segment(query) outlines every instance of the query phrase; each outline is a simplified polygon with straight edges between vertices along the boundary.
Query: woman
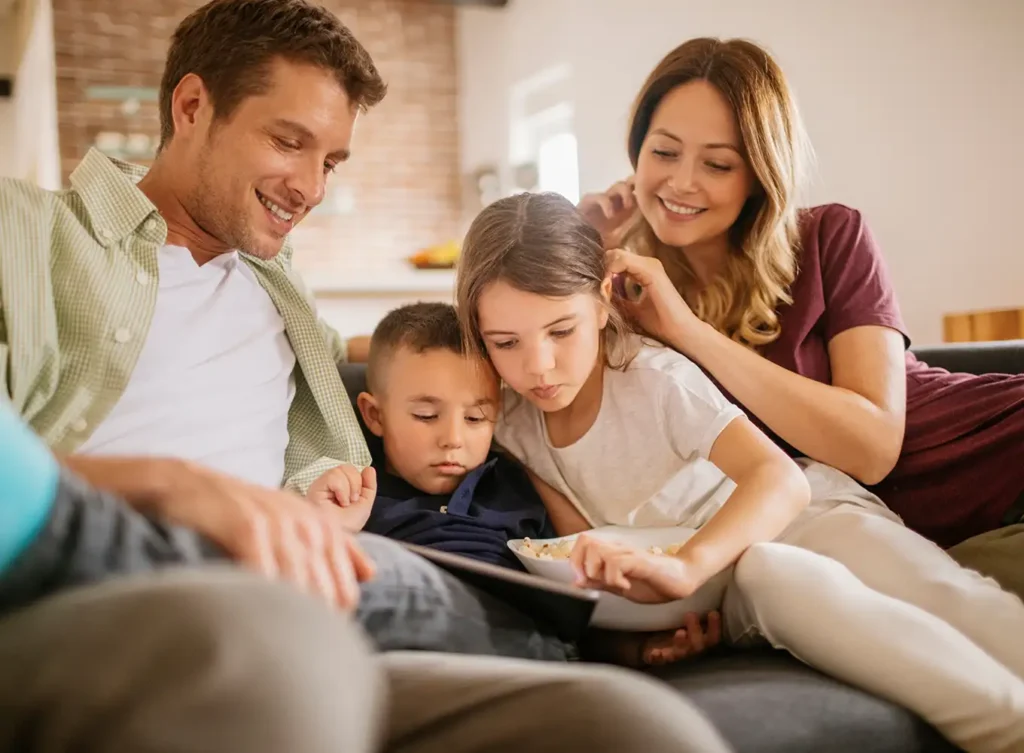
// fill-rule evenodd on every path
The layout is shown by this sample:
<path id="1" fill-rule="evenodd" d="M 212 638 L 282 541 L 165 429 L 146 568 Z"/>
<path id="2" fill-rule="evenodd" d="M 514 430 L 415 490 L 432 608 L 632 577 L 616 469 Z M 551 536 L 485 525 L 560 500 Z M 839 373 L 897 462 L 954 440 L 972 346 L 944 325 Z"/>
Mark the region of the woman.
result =
<path id="1" fill-rule="evenodd" d="M 585 196 L 578 208 L 602 234 L 606 248 L 625 247 L 609 252 L 609 271 L 632 279 L 643 290 L 622 299 L 623 308 L 641 328 L 696 361 L 786 450 L 840 468 L 877 492 L 914 529 L 946 547 L 965 564 L 996 578 L 1006 588 L 1024 594 L 1024 376 L 953 374 L 926 366 L 906 350 L 909 340 L 881 252 L 859 212 L 836 203 L 801 211 L 796 203 L 804 185 L 810 148 L 783 72 L 767 52 L 748 41 L 695 38 L 669 53 L 649 76 L 635 103 L 627 145 L 635 174 L 602 194 Z"/>

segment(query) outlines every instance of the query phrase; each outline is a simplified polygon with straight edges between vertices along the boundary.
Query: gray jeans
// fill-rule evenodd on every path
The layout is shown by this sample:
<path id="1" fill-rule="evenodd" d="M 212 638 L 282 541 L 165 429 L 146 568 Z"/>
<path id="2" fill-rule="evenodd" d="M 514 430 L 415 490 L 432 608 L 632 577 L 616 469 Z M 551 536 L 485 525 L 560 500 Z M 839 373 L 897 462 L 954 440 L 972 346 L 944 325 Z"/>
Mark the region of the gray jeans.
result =
<path id="1" fill-rule="evenodd" d="M 363 585 L 357 618 L 380 651 L 427 650 L 562 661 L 574 657 L 574 648 L 539 627 L 531 618 L 497 599 L 470 586 L 387 539 L 363 533 L 359 541 L 377 565 L 377 577 Z M 96 491 L 71 474 L 65 472 L 47 525 L 32 547 L 0 579 L 0 614 L 30 604 L 45 596 L 67 588 L 98 582 L 114 575 L 137 574 L 175 566 L 225 560 L 223 551 L 194 532 L 144 517 L 116 497 Z"/>

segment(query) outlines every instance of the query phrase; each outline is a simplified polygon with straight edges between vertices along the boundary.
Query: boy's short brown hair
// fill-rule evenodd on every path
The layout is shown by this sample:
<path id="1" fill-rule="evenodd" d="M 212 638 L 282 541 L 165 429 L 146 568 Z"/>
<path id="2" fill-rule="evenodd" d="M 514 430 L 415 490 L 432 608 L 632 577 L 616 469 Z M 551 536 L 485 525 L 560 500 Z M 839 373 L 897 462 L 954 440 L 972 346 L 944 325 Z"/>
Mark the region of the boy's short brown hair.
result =
<path id="1" fill-rule="evenodd" d="M 305 0 L 211 0 L 185 18 L 175 30 L 168 53 L 159 91 L 161 149 L 173 138 L 172 93 L 184 76 L 192 72 L 199 76 L 210 93 L 216 119 L 228 118 L 243 100 L 267 89 L 269 64 L 278 57 L 294 63 L 307 63 L 333 72 L 355 108 L 367 110 L 384 99 L 387 88 L 367 51 L 340 20 L 328 10 Z"/>
<path id="2" fill-rule="evenodd" d="M 375 395 L 382 385 L 387 363 L 398 349 L 407 348 L 417 354 L 437 350 L 447 350 L 458 355 L 466 354 L 458 317 L 455 307 L 449 304 L 436 302 L 420 302 L 402 306 L 391 311 L 379 322 L 371 337 L 367 370 L 367 387 Z"/>

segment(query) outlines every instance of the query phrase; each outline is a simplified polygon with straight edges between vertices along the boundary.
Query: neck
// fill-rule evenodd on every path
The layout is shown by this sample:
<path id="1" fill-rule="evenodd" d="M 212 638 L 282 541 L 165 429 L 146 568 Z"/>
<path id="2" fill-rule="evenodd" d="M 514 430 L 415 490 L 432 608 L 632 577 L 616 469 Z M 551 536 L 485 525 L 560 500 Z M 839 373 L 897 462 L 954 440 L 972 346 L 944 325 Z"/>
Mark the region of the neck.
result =
<path id="1" fill-rule="evenodd" d="M 230 247 L 213 237 L 194 220 L 181 199 L 185 192 L 182 188 L 182 182 L 172 166 L 172 156 L 161 154 L 155 161 L 152 167 L 138 183 L 138 187 L 153 204 L 166 223 L 167 229 L 166 244 L 181 246 L 189 249 L 197 265 L 201 266 L 216 257 L 233 250 Z"/>
<path id="2" fill-rule="evenodd" d="M 723 272 L 728 258 L 729 250 L 728 234 L 724 234 L 719 237 L 685 247 L 680 250 L 688 263 L 696 279 L 698 286 L 702 288 L 708 285 Z"/>

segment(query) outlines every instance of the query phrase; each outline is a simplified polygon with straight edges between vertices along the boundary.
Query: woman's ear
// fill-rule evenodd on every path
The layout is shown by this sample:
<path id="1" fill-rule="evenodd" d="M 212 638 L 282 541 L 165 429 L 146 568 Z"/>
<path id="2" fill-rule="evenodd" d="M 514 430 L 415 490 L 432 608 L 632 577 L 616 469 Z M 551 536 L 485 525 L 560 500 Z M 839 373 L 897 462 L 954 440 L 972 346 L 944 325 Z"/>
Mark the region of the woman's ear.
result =
<path id="1" fill-rule="evenodd" d="M 371 394 L 367 392 L 361 392 L 357 398 L 357 404 L 364 422 L 368 429 L 377 437 L 382 437 L 383 433 L 383 428 L 380 413 L 380 409 L 376 398 Z"/>

